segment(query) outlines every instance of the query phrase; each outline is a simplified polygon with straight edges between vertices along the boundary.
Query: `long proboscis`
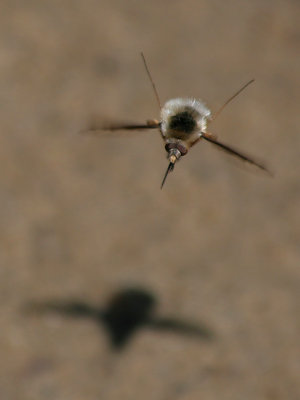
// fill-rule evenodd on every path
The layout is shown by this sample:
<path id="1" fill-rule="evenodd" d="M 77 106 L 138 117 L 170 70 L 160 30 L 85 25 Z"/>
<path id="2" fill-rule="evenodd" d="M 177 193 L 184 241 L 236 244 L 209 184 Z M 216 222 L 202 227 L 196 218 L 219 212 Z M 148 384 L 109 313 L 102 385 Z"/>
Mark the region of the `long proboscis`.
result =
<path id="1" fill-rule="evenodd" d="M 273 176 L 273 173 L 267 168 L 265 164 L 261 162 L 256 160 L 252 157 L 247 155 L 231 146 L 225 144 L 217 140 L 209 134 L 202 133 L 202 137 L 209 142 L 217 146 L 224 151 L 248 163 L 253 165 L 266 172 L 268 175 Z"/>
<path id="2" fill-rule="evenodd" d="M 169 173 L 172 171 L 173 171 L 175 164 L 171 162 L 170 162 L 165 173 L 161 186 L 161 190 L 162 189 Z"/>

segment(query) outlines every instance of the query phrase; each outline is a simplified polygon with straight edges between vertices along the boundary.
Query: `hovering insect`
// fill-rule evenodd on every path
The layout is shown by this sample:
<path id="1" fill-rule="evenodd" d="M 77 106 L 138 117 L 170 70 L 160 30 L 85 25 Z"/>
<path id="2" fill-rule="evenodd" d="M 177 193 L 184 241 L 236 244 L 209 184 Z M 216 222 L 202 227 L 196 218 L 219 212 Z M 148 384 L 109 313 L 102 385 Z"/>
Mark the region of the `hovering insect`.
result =
<path id="1" fill-rule="evenodd" d="M 106 131 L 129 130 L 137 130 L 158 129 L 164 141 L 169 163 L 161 184 L 162 189 L 169 173 L 174 170 L 175 163 L 182 157 L 188 153 L 189 149 L 202 139 L 203 139 L 217 146 L 224 151 L 246 162 L 255 166 L 271 175 L 271 173 L 266 166 L 262 163 L 232 147 L 218 141 L 216 136 L 207 131 L 207 125 L 215 119 L 229 102 L 231 101 L 249 85 L 255 81 L 253 79 L 248 82 L 226 101 L 220 109 L 213 115 L 202 101 L 191 98 L 179 98 L 168 100 L 162 108 L 156 87 L 149 70 L 143 53 L 141 53 L 142 58 L 146 71 L 151 83 L 160 109 L 160 120 L 149 120 L 144 124 L 113 124 L 100 126 L 92 126 L 86 131 L 95 131 L 102 130 Z"/>

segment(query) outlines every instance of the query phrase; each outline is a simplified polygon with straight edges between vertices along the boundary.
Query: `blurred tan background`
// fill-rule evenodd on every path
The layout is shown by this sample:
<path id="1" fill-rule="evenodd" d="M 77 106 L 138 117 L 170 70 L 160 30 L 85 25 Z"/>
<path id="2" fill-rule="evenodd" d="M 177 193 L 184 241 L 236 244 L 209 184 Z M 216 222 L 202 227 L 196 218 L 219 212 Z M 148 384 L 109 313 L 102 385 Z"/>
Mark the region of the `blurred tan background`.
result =
<path id="1" fill-rule="evenodd" d="M 300 233 L 299 199 L 300 193 L 299 77 L 300 63 L 299 1 L 148 1 L 16 1 L 2 0 L 0 19 L 0 214 L 1 218 L 0 245 L 0 398 L 4 400 L 94 400 L 99 399 L 192 400 L 285 399 L 300 399 L 299 303 Z M 155 132 L 96 137 L 77 134 L 93 116 L 140 122 L 158 117 L 157 106 L 139 54 L 143 49 L 162 100 L 178 96 L 202 98 L 214 111 L 247 80 L 255 78 L 256 82 L 230 104 L 209 128 L 221 139 L 267 161 L 276 173 L 274 179 L 238 168 L 232 160 L 206 143 L 200 143 L 178 164 L 161 192 L 160 185 L 167 163 L 161 137 Z M 111 307 L 110 298 L 130 288 L 151 300 L 146 307 L 154 319 L 170 318 L 179 323 L 155 329 L 148 316 L 121 349 L 112 347 L 103 312 Z M 123 310 L 130 313 L 135 306 L 121 301 L 121 330 Z M 198 327 L 193 335 L 187 329 L 188 324 Z"/>

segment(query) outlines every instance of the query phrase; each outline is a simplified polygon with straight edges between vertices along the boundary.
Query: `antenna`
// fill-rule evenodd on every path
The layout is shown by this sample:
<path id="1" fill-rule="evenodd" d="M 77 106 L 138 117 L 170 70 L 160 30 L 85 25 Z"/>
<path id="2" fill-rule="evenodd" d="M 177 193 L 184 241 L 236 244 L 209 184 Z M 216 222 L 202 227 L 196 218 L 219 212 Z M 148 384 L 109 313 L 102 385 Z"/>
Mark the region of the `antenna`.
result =
<path id="1" fill-rule="evenodd" d="M 254 82 L 254 79 L 252 79 L 248 82 L 233 95 L 223 104 L 217 112 L 213 115 L 212 120 L 215 120 L 217 117 L 223 110 L 228 104 L 229 103 L 236 97 L 247 87 L 252 83 Z"/>
<path id="2" fill-rule="evenodd" d="M 143 52 L 141 52 L 141 56 L 146 70 L 148 76 L 153 88 L 156 98 L 158 104 L 160 109 L 161 109 L 161 104 L 160 100 L 155 84 L 153 80 L 145 59 Z"/>

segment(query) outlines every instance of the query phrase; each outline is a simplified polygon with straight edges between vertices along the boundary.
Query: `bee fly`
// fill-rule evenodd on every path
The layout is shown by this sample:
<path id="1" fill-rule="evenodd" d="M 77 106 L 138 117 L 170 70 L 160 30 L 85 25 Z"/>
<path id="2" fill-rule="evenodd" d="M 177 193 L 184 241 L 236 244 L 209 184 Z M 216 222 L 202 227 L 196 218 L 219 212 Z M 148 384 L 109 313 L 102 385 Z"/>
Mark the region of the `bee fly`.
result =
<path id="1" fill-rule="evenodd" d="M 142 59 L 148 76 L 152 85 L 156 99 L 160 109 L 160 120 L 149 120 L 144 124 L 113 124 L 100 127 L 90 127 L 89 131 L 105 130 L 109 131 L 124 130 L 137 130 L 158 129 L 164 141 L 169 163 L 161 184 L 162 188 L 169 173 L 174 170 L 175 163 L 182 157 L 188 153 L 189 149 L 202 139 L 206 140 L 224 151 L 246 162 L 255 166 L 271 175 L 270 172 L 265 165 L 240 151 L 217 140 L 217 137 L 207 131 L 207 127 L 208 123 L 216 119 L 225 106 L 254 81 L 253 79 L 248 82 L 226 101 L 220 109 L 213 115 L 202 101 L 190 98 L 179 98 L 168 100 L 162 108 L 157 90 L 149 70 L 143 53 L 141 53 Z"/>

